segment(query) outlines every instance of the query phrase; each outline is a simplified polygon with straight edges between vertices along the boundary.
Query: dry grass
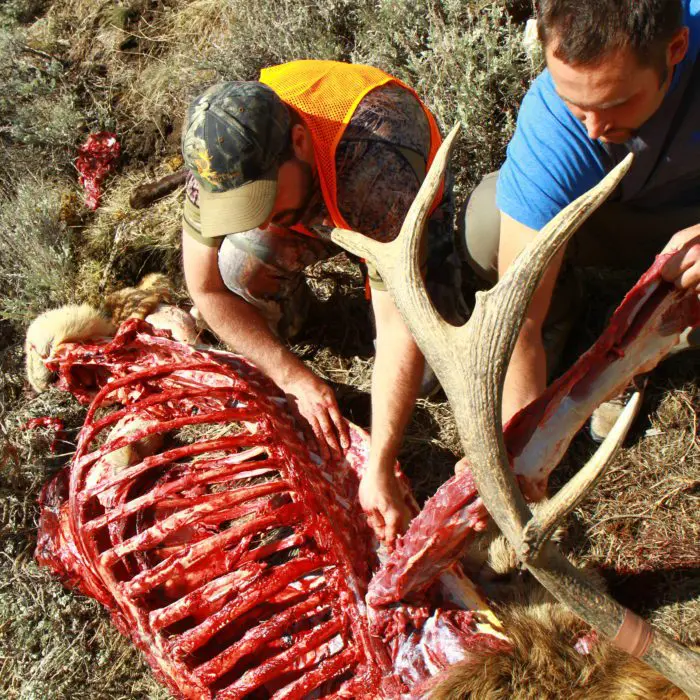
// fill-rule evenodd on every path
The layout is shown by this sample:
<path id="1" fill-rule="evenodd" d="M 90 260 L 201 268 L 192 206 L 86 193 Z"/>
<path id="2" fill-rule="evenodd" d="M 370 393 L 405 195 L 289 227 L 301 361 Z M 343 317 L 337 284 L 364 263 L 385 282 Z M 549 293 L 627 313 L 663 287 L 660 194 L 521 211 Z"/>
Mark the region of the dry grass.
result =
<path id="1" fill-rule="evenodd" d="M 129 206 L 129 199 L 134 189 L 142 183 L 171 173 L 181 165 L 180 159 L 174 158 L 164 162 L 146 175 L 142 172 L 133 172 L 119 177 L 111 183 L 95 216 L 81 232 L 80 266 L 76 296 L 82 301 L 97 303 L 103 294 L 125 286 L 125 281 L 134 284 L 149 272 L 160 271 L 168 276 L 174 289 L 181 290 L 183 286 L 179 248 L 181 225 L 183 189 L 176 191 L 146 209 L 134 210 Z"/>
<path id="2" fill-rule="evenodd" d="M 196 441 L 202 441 L 217 440 L 226 437 L 235 436 L 244 431 L 243 427 L 237 423 L 218 424 L 214 423 L 210 424 L 194 424 L 185 426 L 179 429 L 174 437 L 182 444 L 190 444 Z M 209 460 L 225 456 L 226 453 L 206 453 L 205 458 Z"/>
<path id="3" fill-rule="evenodd" d="M 692 517 L 700 504 L 700 481 L 697 431 L 698 389 L 690 384 L 660 398 L 661 402 L 652 415 L 649 427 L 625 453 L 622 463 L 618 461 L 585 513 L 589 525 L 588 534 L 595 537 L 591 555 L 602 564 L 613 567 L 622 573 L 654 570 L 660 568 L 691 568 L 700 566 L 700 552 L 696 546 L 700 538 L 700 523 Z"/>
<path id="4" fill-rule="evenodd" d="M 31 551 L 19 556 L 5 552 L 2 556 L 3 565 L 0 569 L 0 655 L 0 693 L 9 700 L 43 700 L 48 698 L 78 700 L 165 700 L 171 696 L 153 678 L 139 652 L 123 637 L 117 633 L 107 615 L 96 602 L 76 595 L 66 590 L 44 570 L 37 567 L 31 560 Z"/>
<path id="5" fill-rule="evenodd" d="M 699 358 L 688 354 L 669 360 L 651 375 L 642 412 L 627 448 L 621 451 L 594 492 L 572 515 L 567 544 L 584 563 L 597 567 L 603 572 L 614 595 L 627 606 L 644 615 L 674 636 L 696 644 L 700 643 L 700 556 L 697 545 L 700 535 L 698 508 L 700 497 L 700 452 L 697 441 L 697 415 L 700 408 L 700 392 L 693 380 L 697 373 Z M 595 448 L 586 434 L 581 434 L 551 481 L 555 489 L 583 463 Z"/>
<path id="6" fill-rule="evenodd" d="M 70 231 L 61 216 L 62 189 L 67 192 L 69 185 L 38 176 L 28 177 L 16 186 L 15 196 L 4 201 L 0 200 L 0 308 L 0 318 L 13 324 L 15 328 L 23 328 L 35 317 L 44 310 L 73 301 L 73 287 L 65 282 L 73 277 L 75 268 Z"/>

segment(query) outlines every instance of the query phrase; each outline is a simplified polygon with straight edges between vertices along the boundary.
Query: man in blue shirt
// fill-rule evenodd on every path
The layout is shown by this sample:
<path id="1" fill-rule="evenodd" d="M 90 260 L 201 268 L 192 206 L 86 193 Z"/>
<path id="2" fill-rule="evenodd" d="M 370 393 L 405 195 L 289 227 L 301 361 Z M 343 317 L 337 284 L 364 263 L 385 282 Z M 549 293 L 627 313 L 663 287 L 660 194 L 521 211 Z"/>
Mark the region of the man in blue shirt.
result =
<path id="1" fill-rule="evenodd" d="M 645 269 L 661 251 L 677 251 L 665 265 L 663 275 L 681 287 L 700 289 L 700 61 L 700 0 L 540 0 L 537 29 L 544 48 L 547 68 L 533 83 L 523 101 L 515 132 L 499 175 L 487 175 L 468 201 L 465 219 L 466 248 L 471 266 L 486 279 L 499 278 L 539 229 L 568 204 L 593 186 L 632 150 L 637 157 L 618 190 L 575 235 L 567 250 L 552 263 L 533 299 L 507 373 L 503 399 L 504 422 L 543 391 L 554 362 L 554 353 L 545 352 L 547 330 L 562 320 L 570 322 L 573 317 L 571 264 Z"/>

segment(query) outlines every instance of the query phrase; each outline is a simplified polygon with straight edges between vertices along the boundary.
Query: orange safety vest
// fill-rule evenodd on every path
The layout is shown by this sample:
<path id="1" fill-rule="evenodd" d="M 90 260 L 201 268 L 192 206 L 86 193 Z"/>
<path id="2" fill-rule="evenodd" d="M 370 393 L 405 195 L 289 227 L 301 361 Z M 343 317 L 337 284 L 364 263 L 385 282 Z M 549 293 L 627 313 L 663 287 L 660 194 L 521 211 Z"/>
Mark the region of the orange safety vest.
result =
<path id="1" fill-rule="evenodd" d="M 427 165 L 428 169 L 443 139 L 433 116 L 412 88 L 395 78 L 374 67 L 323 60 L 299 60 L 261 70 L 260 81 L 272 88 L 284 102 L 298 112 L 311 134 L 319 179 L 325 204 L 334 225 L 339 228 L 350 228 L 338 210 L 337 199 L 335 155 L 337 146 L 360 101 L 372 90 L 390 83 L 398 84 L 416 97 L 421 105 L 430 126 L 431 140 Z M 443 190 L 442 184 L 433 207 L 441 202 Z M 304 227 L 291 227 L 302 233 L 313 235 Z"/>

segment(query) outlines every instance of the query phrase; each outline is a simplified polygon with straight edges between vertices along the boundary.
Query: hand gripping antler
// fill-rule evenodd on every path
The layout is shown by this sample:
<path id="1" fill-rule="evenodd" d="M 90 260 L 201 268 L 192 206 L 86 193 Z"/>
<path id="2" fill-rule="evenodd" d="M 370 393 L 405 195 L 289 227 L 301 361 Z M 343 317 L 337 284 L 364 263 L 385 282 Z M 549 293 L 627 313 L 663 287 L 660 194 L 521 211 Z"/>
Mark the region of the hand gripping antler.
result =
<path id="1" fill-rule="evenodd" d="M 423 285 L 419 264 L 420 239 L 449 156 L 450 149 L 459 128 L 455 127 L 442 145 L 395 241 L 381 244 L 355 232 L 335 228 L 332 240 L 354 253 L 374 263 L 426 359 L 435 372 L 453 408 L 463 447 L 485 506 L 529 570 L 556 598 L 621 648 L 641 658 L 692 697 L 700 697 L 700 656 L 669 638 L 589 584 L 545 536 L 554 521 L 595 484 L 597 477 L 589 476 L 566 489 L 566 503 L 555 504 L 555 512 L 536 525 L 541 536 L 533 553 L 527 543 L 532 541 L 532 515 L 517 485 L 506 454 L 501 425 L 501 400 L 505 373 L 529 303 L 550 261 L 621 180 L 631 164 L 632 155 L 610 172 L 604 180 L 557 215 L 522 253 L 494 289 L 478 294 L 473 315 L 465 326 L 454 327 L 444 321 L 433 306 Z"/>

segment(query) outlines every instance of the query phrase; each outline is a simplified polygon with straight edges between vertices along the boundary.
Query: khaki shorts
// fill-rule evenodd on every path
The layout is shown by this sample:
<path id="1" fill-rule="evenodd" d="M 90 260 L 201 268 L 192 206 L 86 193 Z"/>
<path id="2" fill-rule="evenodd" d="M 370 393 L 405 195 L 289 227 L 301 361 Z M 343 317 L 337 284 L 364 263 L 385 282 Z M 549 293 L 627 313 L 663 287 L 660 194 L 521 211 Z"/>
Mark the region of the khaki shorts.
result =
<path id="1" fill-rule="evenodd" d="M 565 258 L 567 264 L 582 267 L 603 267 L 626 270 L 646 270 L 676 232 L 700 223 L 700 205 L 648 209 L 628 203 L 605 202 L 583 225 L 574 235 L 568 245 Z M 470 196 L 458 219 L 460 252 L 477 274 L 484 279 L 495 282 L 497 278 L 497 262 L 500 233 L 500 213 L 496 205 L 496 187 L 498 172 L 487 174 Z"/>

